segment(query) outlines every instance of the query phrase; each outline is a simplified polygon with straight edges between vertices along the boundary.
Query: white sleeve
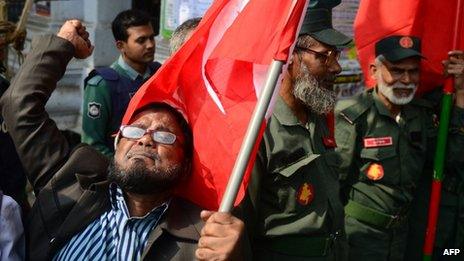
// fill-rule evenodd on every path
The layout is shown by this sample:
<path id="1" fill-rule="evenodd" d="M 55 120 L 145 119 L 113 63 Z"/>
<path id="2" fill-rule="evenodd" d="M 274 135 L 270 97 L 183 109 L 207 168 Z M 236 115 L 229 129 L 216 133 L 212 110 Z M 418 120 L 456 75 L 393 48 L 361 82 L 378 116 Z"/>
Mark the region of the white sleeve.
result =
<path id="1" fill-rule="evenodd" d="M 3 195 L 0 213 L 0 261 L 7 261 L 25 260 L 25 243 L 24 230 L 21 218 L 21 211 L 19 206 L 10 196 Z"/>

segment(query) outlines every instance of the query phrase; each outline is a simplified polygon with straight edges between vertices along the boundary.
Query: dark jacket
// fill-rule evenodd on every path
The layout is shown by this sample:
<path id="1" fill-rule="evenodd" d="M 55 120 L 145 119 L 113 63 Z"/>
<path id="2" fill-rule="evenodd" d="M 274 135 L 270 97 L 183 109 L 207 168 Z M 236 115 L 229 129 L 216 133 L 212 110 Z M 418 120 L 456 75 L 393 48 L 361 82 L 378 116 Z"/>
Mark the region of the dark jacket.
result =
<path id="1" fill-rule="evenodd" d="M 59 131 L 55 123 L 49 117 L 44 108 L 49 97 L 56 87 L 56 83 L 63 75 L 69 62 L 74 54 L 74 48 L 70 42 L 55 36 L 44 36 L 34 39 L 31 50 L 11 86 L 0 100 L 0 106 L 5 122 L 16 145 L 20 158 L 28 173 L 28 177 L 34 188 L 37 198 L 30 217 L 30 235 L 29 240 L 30 260 L 49 260 L 75 235 L 84 229 L 110 207 L 107 177 L 108 159 L 88 145 L 80 145 L 71 151 L 66 139 Z M 200 208 L 186 201 L 174 198 L 159 224 L 151 233 L 142 259 L 151 260 L 192 260 L 196 249 L 200 230 L 203 225 L 199 214 Z"/>

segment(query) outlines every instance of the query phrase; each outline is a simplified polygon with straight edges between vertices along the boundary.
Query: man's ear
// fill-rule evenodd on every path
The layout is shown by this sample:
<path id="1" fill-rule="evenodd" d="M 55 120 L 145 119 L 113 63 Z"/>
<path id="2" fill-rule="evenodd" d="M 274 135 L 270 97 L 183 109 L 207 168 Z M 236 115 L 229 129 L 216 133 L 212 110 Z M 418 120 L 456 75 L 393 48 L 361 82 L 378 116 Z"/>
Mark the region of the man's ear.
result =
<path id="1" fill-rule="evenodd" d="M 292 57 L 291 55 L 290 59 L 287 70 L 288 70 L 288 71 L 291 75 L 293 71 L 295 66 L 297 66 L 299 63 L 299 57 L 296 52 L 293 52 Z"/>
<path id="2" fill-rule="evenodd" d="M 121 51 L 122 50 L 124 46 L 124 42 L 120 40 L 118 40 L 117 39 L 116 44 L 117 49 Z"/>
<path id="3" fill-rule="evenodd" d="M 378 70 L 380 69 L 376 67 L 378 66 L 374 63 L 371 63 L 369 66 L 369 73 L 370 73 L 369 77 L 374 80 L 376 80 L 376 76 L 377 70 Z"/>

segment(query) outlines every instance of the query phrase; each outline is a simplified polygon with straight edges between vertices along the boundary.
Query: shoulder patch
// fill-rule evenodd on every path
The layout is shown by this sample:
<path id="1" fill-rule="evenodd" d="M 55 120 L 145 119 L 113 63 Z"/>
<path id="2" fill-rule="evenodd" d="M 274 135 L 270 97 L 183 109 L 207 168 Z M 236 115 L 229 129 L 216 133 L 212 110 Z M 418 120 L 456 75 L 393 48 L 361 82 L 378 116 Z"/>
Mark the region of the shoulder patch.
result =
<path id="1" fill-rule="evenodd" d="M 88 112 L 87 114 L 89 118 L 95 119 L 99 118 L 101 114 L 101 104 L 99 103 L 93 102 L 89 102 L 87 106 Z"/>
<path id="2" fill-rule="evenodd" d="M 104 78 L 99 75 L 95 75 L 95 76 L 88 80 L 87 83 L 88 85 L 92 85 L 95 86 L 99 85 L 102 80 L 104 80 L 102 79 Z"/>
<path id="3" fill-rule="evenodd" d="M 365 92 L 350 99 L 340 102 L 340 104 L 337 103 L 337 107 L 336 114 L 339 114 L 341 116 L 351 124 L 354 124 L 354 121 L 365 112 L 372 106 L 373 102 L 372 96 L 369 93 Z"/>

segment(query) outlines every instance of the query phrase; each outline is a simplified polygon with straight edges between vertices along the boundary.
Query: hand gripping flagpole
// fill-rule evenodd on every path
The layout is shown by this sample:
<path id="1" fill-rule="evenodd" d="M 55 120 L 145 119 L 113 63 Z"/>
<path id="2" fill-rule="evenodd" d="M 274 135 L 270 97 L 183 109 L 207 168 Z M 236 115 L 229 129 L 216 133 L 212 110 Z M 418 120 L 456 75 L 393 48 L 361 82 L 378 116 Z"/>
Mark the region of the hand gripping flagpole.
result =
<path id="1" fill-rule="evenodd" d="M 269 68 L 265 84 L 253 113 L 240 150 L 229 180 L 219 208 L 219 212 L 229 212 L 232 210 L 236 198 L 252 152 L 261 128 L 262 123 L 268 108 L 284 63 L 280 61 L 273 60 Z"/>
<path id="2" fill-rule="evenodd" d="M 428 261 L 432 260 L 432 257 L 436 232 L 436 227 L 438 216 L 441 193 L 446 151 L 446 147 L 448 132 L 452 103 L 452 98 L 454 90 L 454 81 L 453 77 L 447 77 L 443 91 L 442 103 L 436 150 L 434 162 L 434 173 L 432 183 L 427 227 L 423 253 L 423 260 Z M 457 0 L 456 17 L 454 29 L 453 50 L 458 49 L 459 40 L 461 31 L 463 10 L 464 8 L 462 0 Z"/>

